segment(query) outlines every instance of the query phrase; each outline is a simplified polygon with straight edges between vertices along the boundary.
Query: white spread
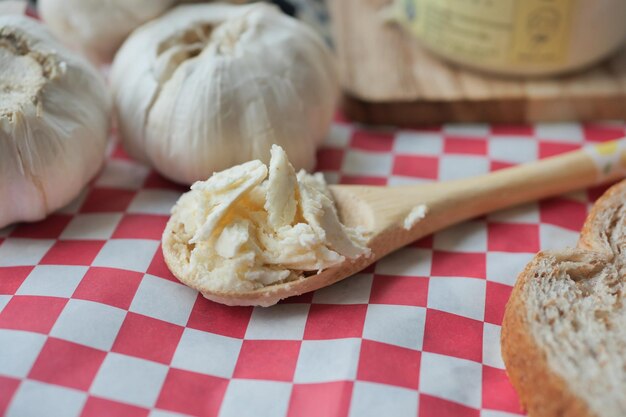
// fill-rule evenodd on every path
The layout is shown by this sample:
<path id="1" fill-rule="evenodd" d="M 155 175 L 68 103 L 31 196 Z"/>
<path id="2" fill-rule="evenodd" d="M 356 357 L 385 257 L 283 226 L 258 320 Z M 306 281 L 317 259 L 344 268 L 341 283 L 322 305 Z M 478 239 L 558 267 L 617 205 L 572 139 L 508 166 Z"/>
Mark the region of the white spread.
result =
<path id="1" fill-rule="evenodd" d="M 409 213 L 404 220 L 403 226 L 405 230 L 410 230 L 416 224 L 420 221 L 425 218 L 428 212 L 428 208 L 425 204 L 420 204 L 412 209 Z"/>
<path id="2" fill-rule="evenodd" d="M 302 171 L 296 174 L 283 149 L 275 144 L 272 148 L 269 168 L 257 159 L 215 174 L 205 181 L 196 182 L 178 202 L 176 209 L 192 248 L 188 266 L 203 286 L 216 291 L 246 291 L 302 277 L 304 272 L 317 272 L 342 263 L 346 259 L 353 259 L 370 254 L 361 230 L 348 228 L 341 224 L 329 190 L 321 174 L 312 175 Z"/>

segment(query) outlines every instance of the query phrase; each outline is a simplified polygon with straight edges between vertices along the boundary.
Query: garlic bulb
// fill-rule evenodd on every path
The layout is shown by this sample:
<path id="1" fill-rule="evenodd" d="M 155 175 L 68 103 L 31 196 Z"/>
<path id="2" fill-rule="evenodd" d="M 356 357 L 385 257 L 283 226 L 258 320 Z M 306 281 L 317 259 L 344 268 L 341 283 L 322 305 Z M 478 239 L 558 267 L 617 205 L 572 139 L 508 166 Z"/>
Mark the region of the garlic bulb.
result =
<path id="1" fill-rule="evenodd" d="M 57 42 L 40 23 L 27 17 L 6 15 L 0 18 L 0 227 L 18 221 L 33 221 L 41 219 L 50 212 L 70 202 L 99 169 L 103 161 L 109 125 L 110 100 L 103 79 L 89 63 Z"/>
<path id="2" fill-rule="evenodd" d="M 284 15 L 275 7 L 264 4 L 239 6 L 223 4 L 180 5 L 161 17 L 137 29 L 127 40 L 117 54 L 112 67 L 111 80 L 117 116 L 124 146 L 131 155 L 154 166 L 161 174 L 175 181 L 189 184 L 209 177 L 212 173 L 252 159 L 267 161 L 271 145 L 278 144 L 284 148 L 296 169 L 313 169 L 316 149 L 324 139 L 333 116 L 338 94 L 337 72 L 330 52 L 319 36 L 302 23 Z"/>
<path id="3" fill-rule="evenodd" d="M 93 62 L 102 63 L 111 61 L 117 50 L 129 33 L 142 24 L 160 15 L 176 4 L 177 0 L 39 0 L 38 10 L 42 18 L 57 37 L 67 44 L 87 55 Z"/>
<path id="4" fill-rule="evenodd" d="M 4 0 L 0 2 L 0 15 L 16 14 L 21 15 L 25 14 L 28 5 L 26 0 Z"/>

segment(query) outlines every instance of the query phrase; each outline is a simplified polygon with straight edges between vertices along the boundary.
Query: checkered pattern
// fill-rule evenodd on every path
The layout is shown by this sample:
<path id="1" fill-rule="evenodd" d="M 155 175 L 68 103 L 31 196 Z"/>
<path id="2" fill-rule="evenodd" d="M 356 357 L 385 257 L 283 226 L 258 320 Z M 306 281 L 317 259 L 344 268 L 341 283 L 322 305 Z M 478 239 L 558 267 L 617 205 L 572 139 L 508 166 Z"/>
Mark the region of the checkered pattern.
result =
<path id="1" fill-rule="evenodd" d="M 271 308 L 231 308 L 212 303 L 176 281 L 165 266 L 158 242 L 172 205 L 184 190 L 132 161 L 117 146 L 99 177 L 69 206 L 37 224 L 20 224 L 0 231 L 0 413 L 10 417 L 41 416 L 192 416 L 343 417 L 347 416 L 500 417 L 522 414 L 506 375 L 498 346 L 503 310 L 518 272 L 537 250 L 573 245 L 591 203 L 605 188 L 577 192 L 478 218 L 421 240 L 393 254 L 351 278 L 317 292 L 291 299 Z M 326 144 L 319 154 L 319 167 L 333 182 L 390 185 L 451 179 L 484 173 L 625 135 L 625 124 L 544 124 L 533 126 L 448 125 L 431 129 L 398 131 L 370 130 L 349 124 L 338 117 Z"/>

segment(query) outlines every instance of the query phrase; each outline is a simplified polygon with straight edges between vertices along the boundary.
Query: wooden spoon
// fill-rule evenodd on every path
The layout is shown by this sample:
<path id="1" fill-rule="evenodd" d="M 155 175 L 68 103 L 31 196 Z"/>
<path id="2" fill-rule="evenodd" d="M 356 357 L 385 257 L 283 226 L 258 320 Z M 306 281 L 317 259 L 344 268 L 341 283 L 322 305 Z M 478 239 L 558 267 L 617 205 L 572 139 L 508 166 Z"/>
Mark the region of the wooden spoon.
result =
<path id="1" fill-rule="evenodd" d="M 319 273 L 290 282 L 266 287 L 246 293 L 204 293 L 205 297 L 229 305 L 272 305 L 285 298 L 320 289 L 350 276 L 390 253 L 418 239 L 449 226 L 489 212 L 621 178 L 626 167 L 626 138 L 558 156 L 476 177 L 452 181 L 393 187 L 338 185 L 330 186 L 341 219 L 347 226 L 363 226 L 369 233 L 370 238 L 368 244 L 372 252 L 370 257 L 363 257 L 353 261 L 348 260 L 336 267 L 330 268 Z M 404 219 L 418 205 L 426 205 L 427 215 L 407 230 L 404 226 Z"/>

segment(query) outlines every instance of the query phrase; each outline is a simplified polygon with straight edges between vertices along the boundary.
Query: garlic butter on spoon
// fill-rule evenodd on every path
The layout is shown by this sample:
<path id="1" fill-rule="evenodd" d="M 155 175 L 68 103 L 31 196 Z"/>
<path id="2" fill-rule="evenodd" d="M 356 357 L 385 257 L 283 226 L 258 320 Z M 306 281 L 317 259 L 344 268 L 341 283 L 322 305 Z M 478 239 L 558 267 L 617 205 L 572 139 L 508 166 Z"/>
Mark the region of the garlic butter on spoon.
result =
<path id="1" fill-rule="evenodd" d="M 346 227 L 340 223 L 332 198 L 321 174 L 311 175 L 303 171 L 296 173 L 282 147 L 273 145 L 269 168 L 259 160 L 254 160 L 215 174 L 207 180 L 193 184 L 190 191 L 181 197 L 174 208 L 163 237 L 163 249 L 166 262 L 175 275 L 184 283 L 199 290 L 208 298 L 228 304 L 274 304 L 278 299 L 261 299 L 253 301 L 236 300 L 238 295 L 256 291 L 276 285 L 300 280 L 349 260 L 365 256 L 369 253 L 363 234 L 360 230 Z"/>

